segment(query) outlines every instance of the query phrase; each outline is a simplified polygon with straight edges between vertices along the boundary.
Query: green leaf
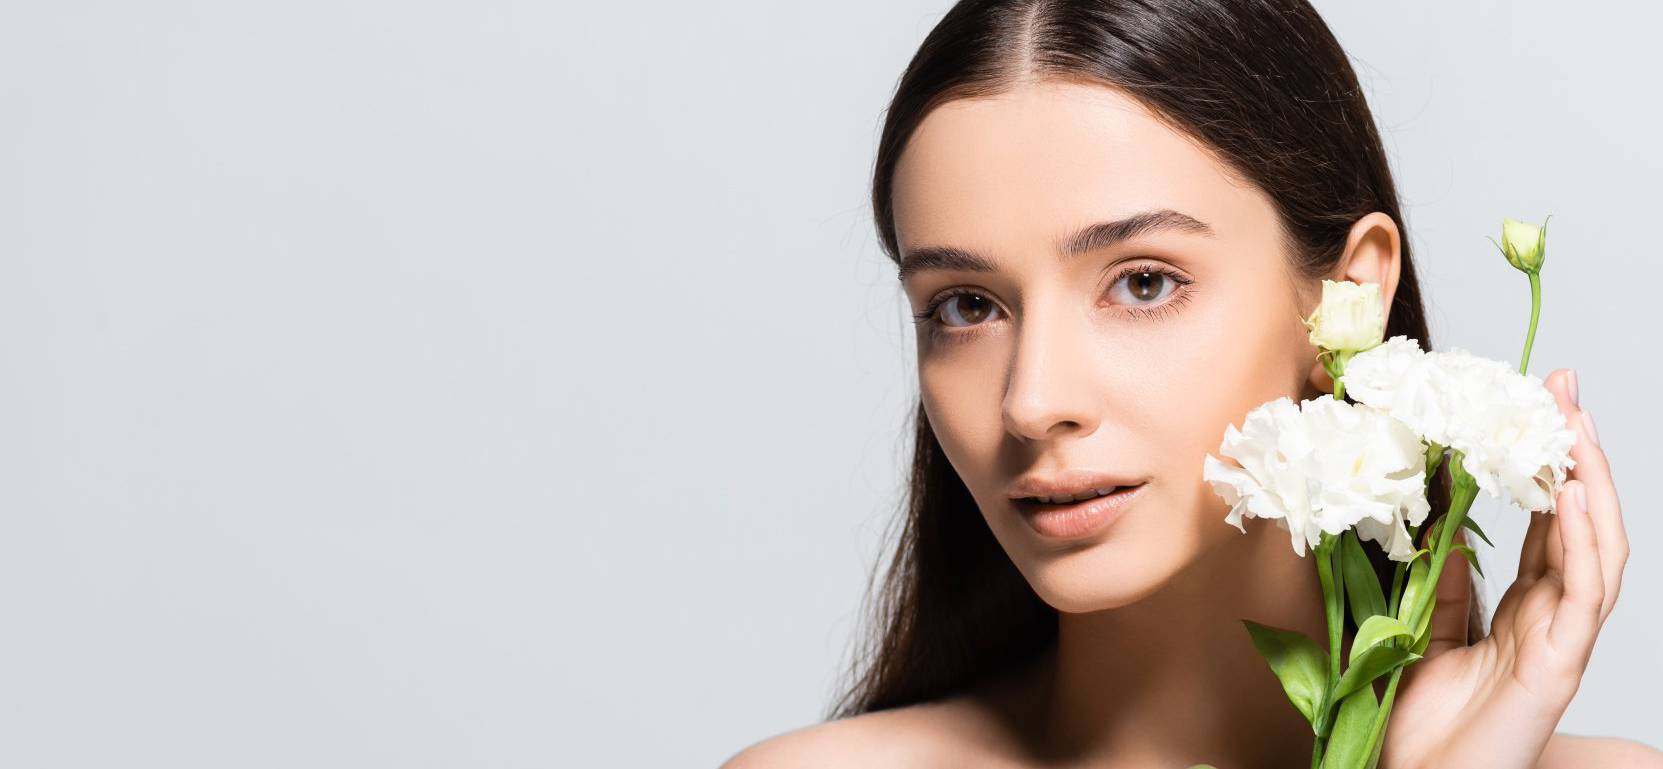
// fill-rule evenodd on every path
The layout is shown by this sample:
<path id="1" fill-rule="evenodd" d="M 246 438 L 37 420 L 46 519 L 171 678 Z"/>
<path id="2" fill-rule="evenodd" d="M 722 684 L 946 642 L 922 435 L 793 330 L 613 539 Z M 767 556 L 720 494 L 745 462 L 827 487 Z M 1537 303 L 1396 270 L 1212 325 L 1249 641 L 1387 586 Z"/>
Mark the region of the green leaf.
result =
<path id="1" fill-rule="evenodd" d="M 1345 551 L 1342 563 L 1346 593 L 1353 619 L 1359 628 L 1371 617 L 1388 614 L 1381 584 L 1354 530 L 1348 530 L 1343 534 L 1341 546 Z"/>
<path id="2" fill-rule="evenodd" d="M 1494 544 L 1488 538 L 1476 522 L 1468 515 L 1463 518 L 1462 524 L 1463 528 L 1469 529 L 1479 536 L 1485 543 L 1494 548 Z"/>
<path id="3" fill-rule="evenodd" d="M 1468 545 L 1456 543 L 1452 548 L 1462 552 L 1473 567 L 1477 571 L 1482 578 L 1483 575 L 1482 569 L 1479 563 L 1475 550 Z"/>
<path id="4" fill-rule="evenodd" d="M 1422 598 L 1422 594 L 1427 590 L 1426 582 L 1430 566 L 1428 561 L 1416 557 L 1410 567 L 1398 611 L 1398 618 L 1406 623 L 1409 618 L 1409 614 Z"/>
<path id="5" fill-rule="evenodd" d="M 1428 547 L 1435 547 L 1443 525 L 1448 520 L 1448 513 L 1440 516 L 1428 527 L 1424 541 Z"/>
<path id="6" fill-rule="evenodd" d="M 1311 723 L 1316 723 L 1317 709 L 1327 684 L 1328 653 L 1307 635 L 1294 631 L 1277 628 L 1242 619 L 1254 644 L 1281 682 L 1289 699 Z"/>
<path id="7" fill-rule="evenodd" d="M 1415 643 L 1408 649 L 1416 654 L 1423 654 L 1429 643 L 1430 637 L 1430 621 L 1436 609 L 1436 603 L 1430 606 L 1416 629 Z"/>
<path id="8" fill-rule="evenodd" d="M 1370 647 L 1363 652 L 1355 663 L 1351 664 L 1342 676 L 1334 692 L 1334 698 L 1343 698 L 1360 688 L 1366 687 L 1369 683 L 1399 667 L 1406 665 L 1422 657 L 1420 653 L 1387 645 Z"/>
<path id="9" fill-rule="evenodd" d="M 1321 766 L 1325 769 L 1363 769 L 1373 749 L 1370 739 L 1373 722 L 1379 706 L 1372 687 L 1365 686 L 1342 699 L 1334 727 L 1326 745 Z"/>
<path id="10" fill-rule="evenodd" d="M 1388 639 L 1400 636 L 1412 636 L 1412 630 L 1401 620 L 1389 616 L 1377 615 L 1370 618 L 1359 628 L 1352 645 L 1350 655 L 1350 664 L 1354 666 L 1358 658 L 1368 649 Z"/>

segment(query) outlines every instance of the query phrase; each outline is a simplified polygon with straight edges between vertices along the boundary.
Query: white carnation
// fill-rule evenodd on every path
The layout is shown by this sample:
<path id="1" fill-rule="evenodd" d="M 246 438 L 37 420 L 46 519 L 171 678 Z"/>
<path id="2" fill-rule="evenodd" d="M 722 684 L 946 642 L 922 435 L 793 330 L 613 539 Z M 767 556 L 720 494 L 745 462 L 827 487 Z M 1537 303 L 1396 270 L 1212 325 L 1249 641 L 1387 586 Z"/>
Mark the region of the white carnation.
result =
<path id="1" fill-rule="evenodd" d="M 1347 364 L 1342 376 L 1346 392 L 1358 401 L 1385 410 L 1429 440 L 1458 450 L 1464 455 L 1463 466 L 1485 492 L 1530 511 L 1550 511 L 1574 461 L 1568 454 L 1575 441 L 1553 396 L 1536 376 L 1519 373 L 1504 362 L 1478 357 L 1461 348 L 1427 354 L 1412 340 L 1396 335 L 1378 347 L 1357 354 Z"/>
<path id="2" fill-rule="evenodd" d="M 1209 455 L 1205 458 L 1203 477 L 1232 508 L 1225 521 L 1244 531 L 1243 516 L 1272 519 L 1290 535 L 1294 551 L 1303 558 L 1306 545 L 1317 546 L 1323 532 L 1336 535 L 1355 525 L 1359 537 L 1376 541 L 1395 560 L 1407 560 L 1414 549 L 1404 524 L 1420 526 L 1430 509 L 1424 495 L 1424 445 L 1414 432 L 1382 410 L 1325 397 L 1294 404 L 1290 398 L 1283 397 L 1261 405 L 1246 415 L 1242 429 L 1229 425 L 1219 452 L 1238 461 L 1238 468 Z"/>
<path id="3" fill-rule="evenodd" d="M 1416 341 L 1402 335 L 1397 335 L 1370 349 L 1358 353 L 1347 362 L 1340 379 L 1348 396 L 1362 403 L 1385 410 L 1426 438 L 1449 445 L 1438 437 L 1449 434 L 1447 419 L 1449 408 L 1443 394 L 1433 389 L 1428 357 Z"/>

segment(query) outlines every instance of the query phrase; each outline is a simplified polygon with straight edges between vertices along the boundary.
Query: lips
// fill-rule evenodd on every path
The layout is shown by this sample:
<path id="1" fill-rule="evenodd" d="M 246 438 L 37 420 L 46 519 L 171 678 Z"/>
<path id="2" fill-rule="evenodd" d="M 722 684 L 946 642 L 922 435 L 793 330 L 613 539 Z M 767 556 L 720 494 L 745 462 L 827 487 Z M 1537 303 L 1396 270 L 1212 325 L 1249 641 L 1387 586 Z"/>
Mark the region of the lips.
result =
<path id="1" fill-rule="evenodd" d="M 1131 484 L 1113 487 L 1109 494 L 1101 494 L 1094 491 L 1083 492 L 1086 496 L 1080 499 L 1078 495 L 1063 501 L 1054 501 L 1057 497 L 1024 497 L 1012 500 L 1019 510 L 1025 513 L 1030 513 L 1048 510 L 1057 511 L 1067 510 L 1104 497 L 1113 496 L 1138 488 L 1143 484 Z"/>
<path id="2" fill-rule="evenodd" d="M 1140 483 L 1118 488 L 1108 495 L 1060 504 L 1045 502 L 1033 498 L 1015 499 L 1013 503 L 1022 518 L 1035 532 L 1048 539 L 1057 540 L 1070 540 L 1086 538 L 1104 530 L 1126 512 L 1131 505 L 1143 496 L 1146 484 Z"/>
<path id="3" fill-rule="evenodd" d="M 1101 487 L 1071 495 L 1059 495 L 1047 497 L 1028 497 L 1024 499 L 1053 504 L 1065 504 L 1105 496 L 1126 486 L 1116 486 L 1114 487 Z"/>
<path id="4" fill-rule="evenodd" d="M 1135 486 L 1145 482 L 1145 478 L 1090 468 L 1070 468 L 1050 474 L 1031 473 L 1016 480 L 1007 491 L 1007 496 L 1015 500 L 1038 498 L 1073 497 L 1099 490 Z"/>

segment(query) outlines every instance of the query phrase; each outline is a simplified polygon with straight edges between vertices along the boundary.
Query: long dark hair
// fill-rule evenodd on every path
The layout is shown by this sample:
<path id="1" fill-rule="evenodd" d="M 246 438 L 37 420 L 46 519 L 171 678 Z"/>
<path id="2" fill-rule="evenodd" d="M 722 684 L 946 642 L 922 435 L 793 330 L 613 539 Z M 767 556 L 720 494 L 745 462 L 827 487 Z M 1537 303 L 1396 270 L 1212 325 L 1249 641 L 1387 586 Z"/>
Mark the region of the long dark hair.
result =
<path id="1" fill-rule="evenodd" d="M 1420 290 L 1393 177 L 1376 126 L 1349 60 L 1323 19 L 1305 0 L 964 0 L 954 5 L 927 35 L 899 81 L 883 124 L 872 177 L 872 206 L 883 249 L 899 263 L 892 204 L 892 176 L 907 140 L 929 111 L 946 101 L 997 94 L 1034 77 L 1101 83 L 1132 94 L 1176 130 L 1200 140 L 1223 163 L 1273 198 L 1296 273 L 1312 284 L 1336 268 L 1352 225 L 1370 211 L 1386 212 L 1401 228 L 1400 277 L 1389 312 L 1387 336 L 1403 334 L 1432 349 Z M 1057 612 L 1038 597 L 979 516 L 963 514 L 977 504 L 938 444 L 920 401 L 912 419 L 915 444 L 905 510 L 887 572 L 875 593 L 868 583 L 866 633 L 859 637 L 849 686 L 833 704 L 828 717 L 836 718 L 942 698 L 1037 655 L 1057 637 Z M 1434 516 L 1448 508 L 1448 477 L 1442 471 L 1429 492 Z M 1484 637 L 1484 612 L 1475 583 L 1468 639 Z M 1395 563 L 1369 545 L 1375 571 L 1389 592 Z"/>

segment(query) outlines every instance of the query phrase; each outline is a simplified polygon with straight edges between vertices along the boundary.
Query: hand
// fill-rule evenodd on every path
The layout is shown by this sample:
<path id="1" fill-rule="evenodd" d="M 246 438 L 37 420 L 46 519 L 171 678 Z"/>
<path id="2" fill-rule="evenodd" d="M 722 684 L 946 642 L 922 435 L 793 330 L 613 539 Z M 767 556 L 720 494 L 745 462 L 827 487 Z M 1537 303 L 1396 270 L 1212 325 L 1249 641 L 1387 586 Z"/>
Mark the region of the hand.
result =
<path id="1" fill-rule="evenodd" d="M 1575 463 L 1556 502 L 1555 513 L 1533 513 L 1523 542 L 1517 576 L 1496 607 L 1489 635 L 1468 646 L 1467 629 L 1471 585 L 1467 560 L 1455 551 L 1446 559 L 1436 590 L 1435 607 L 1425 657 L 1405 668 L 1385 734 L 1379 766 L 1395 769 L 1443 769 L 1447 767 L 1533 768 L 1580 683 L 1599 630 L 1616 601 L 1629 550 L 1617 493 L 1605 458 L 1569 392 L 1569 371 L 1559 368 L 1544 381 L 1577 437 L 1570 454 Z M 1577 500 L 1578 486 L 1586 493 L 1586 509 Z M 1464 530 L 1454 540 L 1467 541 Z"/>

